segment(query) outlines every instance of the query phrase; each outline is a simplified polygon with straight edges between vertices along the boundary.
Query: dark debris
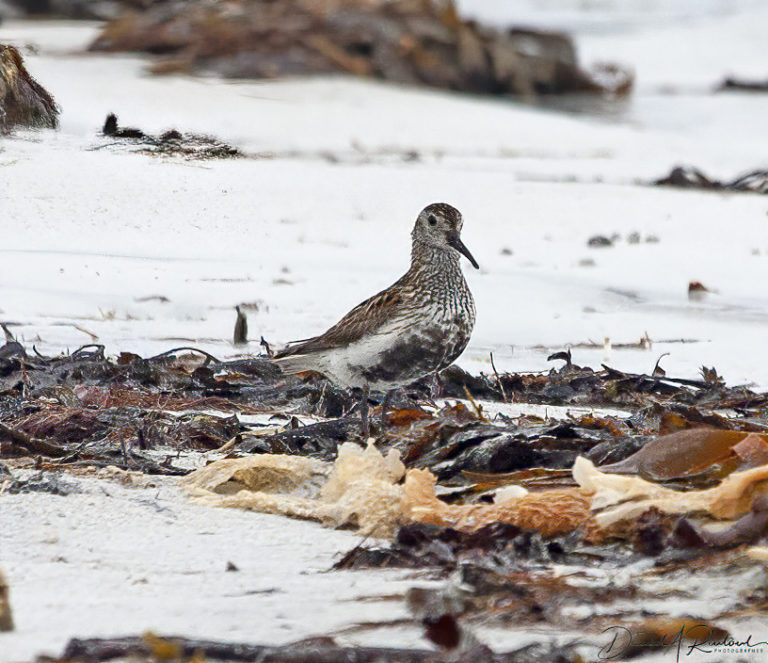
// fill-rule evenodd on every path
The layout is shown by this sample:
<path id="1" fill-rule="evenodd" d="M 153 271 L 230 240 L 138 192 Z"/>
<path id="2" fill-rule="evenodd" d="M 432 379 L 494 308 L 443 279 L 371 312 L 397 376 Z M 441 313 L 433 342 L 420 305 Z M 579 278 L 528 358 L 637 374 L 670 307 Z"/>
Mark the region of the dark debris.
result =
<path id="1" fill-rule="evenodd" d="M 138 128 L 130 127 L 119 127 L 116 115 L 111 113 L 107 117 L 102 129 L 103 136 L 117 140 L 121 145 L 134 146 L 140 152 L 156 156 L 178 156 L 188 159 L 204 160 L 209 159 L 234 158 L 243 156 L 242 152 L 236 148 L 210 136 L 186 133 L 185 134 L 175 129 L 168 130 L 157 136 L 149 134 Z"/>
<path id="2" fill-rule="evenodd" d="M 570 646 L 543 645 L 529 646 L 515 652 L 495 653 L 486 647 L 476 643 L 462 649 L 442 652 L 426 649 L 407 649 L 394 647 L 340 646 L 331 637 L 319 636 L 280 646 L 273 646 L 201 640 L 182 637 L 147 634 L 142 637 L 71 639 L 60 658 L 48 659 L 51 663 L 105 663 L 111 661 L 120 662 L 147 663 L 165 660 L 203 660 L 213 663 L 244 663 L 248 662 L 271 663 L 402 663 L 452 663 L 458 660 L 480 663 L 532 663 L 546 660 L 555 663 L 575 663 L 582 660 Z"/>
<path id="3" fill-rule="evenodd" d="M 319 376 L 285 376 L 264 356 L 225 361 L 193 348 L 176 348 L 147 359 L 124 351 L 115 360 L 106 356 L 102 345 L 89 345 L 57 358 L 28 354 L 22 345 L 10 339 L 0 350 L 0 454 L 8 456 L 43 455 L 63 464 L 114 464 L 125 469 L 181 474 L 171 463 L 160 464 L 146 453 L 216 449 L 232 442 L 240 453 L 290 453 L 332 460 L 341 441 L 360 438 L 355 397 Z M 659 434 L 696 426 L 758 431 L 768 429 L 765 412 L 766 396 L 742 387 L 727 387 L 712 368 L 699 381 L 625 373 L 606 366 L 598 371 L 569 363 L 546 374 L 500 374 L 472 376 L 454 366 L 441 374 L 443 396 L 532 403 L 624 408 L 634 412 L 629 418 L 588 416 L 557 421 L 530 416 L 511 419 L 500 415 L 491 421 L 476 407 L 457 403 L 433 412 L 420 407 L 435 385 L 425 383 L 395 394 L 384 418 L 379 407 L 374 410 L 374 424 L 381 448 L 398 448 L 407 466 L 429 468 L 441 479 L 461 482 L 466 473 L 495 474 L 541 468 L 569 470 L 578 454 L 600 463 L 619 463 Z M 241 422 L 237 414 L 282 413 L 291 424 L 274 435 L 248 435 L 255 427 Z M 303 427 L 294 415 L 312 415 L 326 420 Z M 716 407 L 735 408 L 741 416 L 728 418 L 711 411 Z M 384 394 L 371 394 L 371 405 L 381 405 Z"/>
<path id="4" fill-rule="evenodd" d="M 690 166 L 682 167 L 677 165 L 668 175 L 653 182 L 654 185 L 720 191 L 754 192 L 764 194 L 768 193 L 768 170 L 762 169 L 753 170 L 728 181 L 721 181 L 711 178 L 698 169 Z"/>

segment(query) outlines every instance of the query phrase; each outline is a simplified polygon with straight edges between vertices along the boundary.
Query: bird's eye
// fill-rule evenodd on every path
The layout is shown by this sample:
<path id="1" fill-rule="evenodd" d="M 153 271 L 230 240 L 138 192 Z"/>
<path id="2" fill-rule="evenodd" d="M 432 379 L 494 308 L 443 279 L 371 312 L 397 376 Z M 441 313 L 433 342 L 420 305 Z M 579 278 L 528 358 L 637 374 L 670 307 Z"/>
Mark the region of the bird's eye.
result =
<path id="1" fill-rule="evenodd" d="M 428 221 L 431 226 L 435 226 L 437 224 L 437 220 L 435 216 L 433 215 L 429 215 L 428 217 Z"/>

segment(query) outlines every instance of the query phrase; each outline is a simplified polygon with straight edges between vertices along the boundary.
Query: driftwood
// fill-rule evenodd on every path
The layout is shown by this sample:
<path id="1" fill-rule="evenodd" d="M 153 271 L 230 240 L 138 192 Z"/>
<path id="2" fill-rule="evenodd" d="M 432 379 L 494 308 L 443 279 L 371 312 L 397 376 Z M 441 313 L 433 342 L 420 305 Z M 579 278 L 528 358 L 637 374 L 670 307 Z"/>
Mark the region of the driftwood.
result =
<path id="1" fill-rule="evenodd" d="M 142 13 L 132 13 L 110 22 L 90 48 L 97 51 L 140 51 L 162 56 L 153 68 L 157 74 L 176 71 L 213 73 L 234 78 L 266 78 L 301 74 L 346 73 L 411 84 L 481 93 L 531 95 L 573 92 L 596 92 L 629 93 L 632 83 L 631 75 L 612 64 L 593 76 L 579 67 L 571 38 L 565 34 L 516 29 L 502 31 L 460 18 L 452 0 L 285 0 L 279 3 L 266 0 L 245 0 L 235 3 L 211 3 L 206 0 L 183 2 L 158 2 Z"/>
<path id="2" fill-rule="evenodd" d="M 728 77 L 722 81 L 718 87 L 718 91 L 732 91 L 730 90 L 757 92 L 768 92 L 768 79 L 762 80 L 750 80 Z"/>
<path id="3" fill-rule="evenodd" d="M 25 67 L 19 51 L 14 47 L 0 44 L 0 133 L 6 133 L 18 126 L 34 128 L 56 128 L 58 124 L 58 109 L 52 96 L 30 76 Z"/>
<path id="4" fill-rule="evenodd" d="M 148 633 L 143 637 L 129 637 L 109 639 L 73 639 L 67 645 L 62 657 L 58 660 L 62 663 L 99 663 L 122 660 L 131 661 L 187 660 L 191 657 L 212 662 L 295 663 L 423 663 L 447 663 L 458 660 L 482 663 L 532 663 L 539 660 L 555 660 L 564 661 L 578 660 L 568 647 L 529 646 L 518 652 L 496 654 L 482 644 L 472 644 L 459 654 L 455 649 L 451 653 L 430 650 L 405 649 L 390 647 L 338 646 L 331 637 L 316 637 L 281 646 L 271 646 L 199 640 L 177 637 L 158 637 Z"/>

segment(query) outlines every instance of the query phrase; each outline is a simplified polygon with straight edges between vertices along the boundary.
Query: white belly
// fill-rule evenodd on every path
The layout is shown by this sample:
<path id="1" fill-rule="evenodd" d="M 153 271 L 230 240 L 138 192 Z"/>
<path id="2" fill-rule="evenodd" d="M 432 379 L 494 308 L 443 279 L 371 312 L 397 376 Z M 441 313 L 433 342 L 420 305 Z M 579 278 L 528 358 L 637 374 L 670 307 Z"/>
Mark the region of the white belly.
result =
<path id="1" fill-rule="evenodd" d="M 421 319 L 395 322 L 383 328 L 380 333 L 368 336 L 344 348 L 339 348 L 324 355 L 319 370 L 335 382 L 348 387 L 363 387 L 366 383 L 374 390 L 385 390 L 409 384 L 444 367 L 453 361 L 464 348 L 469 338 L 473 320 L 467 320 L 462 324 L 423 314 Z"/>

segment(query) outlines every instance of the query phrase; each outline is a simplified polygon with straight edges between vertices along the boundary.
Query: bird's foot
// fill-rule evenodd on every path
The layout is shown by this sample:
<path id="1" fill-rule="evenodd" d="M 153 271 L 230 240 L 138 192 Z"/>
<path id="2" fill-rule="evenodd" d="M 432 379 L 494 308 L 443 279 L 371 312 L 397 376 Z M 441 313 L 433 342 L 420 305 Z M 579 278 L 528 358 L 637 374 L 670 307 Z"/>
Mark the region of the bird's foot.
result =
<path id="1" fill-rule="evenodd" d="M 432 374 L 432 379 L 430 380 L 429 391 L 430 398 L 434 401 L 442 397 L 444 391 L 444 387 L 443 382 L 439 374 L 436 372 Z"/>

